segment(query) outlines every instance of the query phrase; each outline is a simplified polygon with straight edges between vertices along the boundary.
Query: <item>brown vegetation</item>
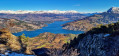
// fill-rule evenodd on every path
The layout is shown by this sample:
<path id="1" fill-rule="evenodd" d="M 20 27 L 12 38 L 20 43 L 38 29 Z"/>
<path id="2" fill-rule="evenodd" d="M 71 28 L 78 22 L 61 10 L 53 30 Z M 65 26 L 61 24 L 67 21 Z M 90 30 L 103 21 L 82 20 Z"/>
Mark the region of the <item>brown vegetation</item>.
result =
<path id="1" fill-rule="evenodd" d="M 19 32 L 25 30 L 33 30 L 40 29 L 45 26 L 47 26 L 43 23 L 39 23 L 39 26 L 38 24 L 34 22 L 32 23 L 33 22 L 30 23 L 18 20 L 14 19 L 12 19 L 0 18 L 0 29 L 4 28 L 8 28 L 10 31 L 10 32 L 14 33 L 15 32 Z"/>

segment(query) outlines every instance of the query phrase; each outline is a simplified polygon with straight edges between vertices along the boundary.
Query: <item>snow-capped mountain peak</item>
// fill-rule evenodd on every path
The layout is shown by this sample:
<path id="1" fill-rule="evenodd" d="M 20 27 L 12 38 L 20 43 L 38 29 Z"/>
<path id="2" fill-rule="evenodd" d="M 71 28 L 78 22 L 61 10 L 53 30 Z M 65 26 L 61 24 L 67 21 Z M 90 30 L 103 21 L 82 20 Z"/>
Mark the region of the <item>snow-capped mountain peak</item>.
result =
<path id="1" fill-rule="evenodd" d="M 24 14 L 28 13 L 35 14 L 48 13 L 53 13 L 57 14 L 66 13 L 78 13 L 78 12 L 74 10 L 66 11 L 54 10 L 42 11 L 36 11 L 24 10 L 12 11 L 14 10 L 0 10 L 0 13 L 13 14 Z"/>
<path id="2" fill-rule="evenodd" d="M 119 7 L 113 7 L 111 8 L 106 12 L 111 13 L 119 13 Z"/>

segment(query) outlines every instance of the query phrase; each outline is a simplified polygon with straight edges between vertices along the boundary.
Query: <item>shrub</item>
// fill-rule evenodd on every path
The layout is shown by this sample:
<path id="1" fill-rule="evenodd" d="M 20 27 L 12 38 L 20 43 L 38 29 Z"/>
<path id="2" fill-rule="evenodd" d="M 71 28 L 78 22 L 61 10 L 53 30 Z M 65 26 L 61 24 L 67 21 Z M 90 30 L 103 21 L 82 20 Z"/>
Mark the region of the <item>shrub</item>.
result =
<path id="1" fill-rule="evenodd" d="M 28 45 L 29 43 L 29 37 L 26 37 L 25 34 L 23 34 L 20 36 L 19 37 L 22 43 Z"/>

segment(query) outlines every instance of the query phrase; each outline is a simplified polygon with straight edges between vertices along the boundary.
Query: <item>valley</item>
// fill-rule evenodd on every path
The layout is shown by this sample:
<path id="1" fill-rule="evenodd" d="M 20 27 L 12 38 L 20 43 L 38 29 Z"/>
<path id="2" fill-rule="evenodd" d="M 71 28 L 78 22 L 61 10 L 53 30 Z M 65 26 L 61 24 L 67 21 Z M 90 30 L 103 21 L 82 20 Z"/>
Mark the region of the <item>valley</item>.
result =
<path id="1" fill-rule="evenodd" d="M 65 6 L 67 3 L 68 7 L 69 5 L 70 4 L 70 10 L 66 10 L 69 8 L 62 8 L 65 10 L 63 11 L 60 6 L 62 5 L 62 3 L 55 7 L 56 8 L 55 9 L 60 8 L 61 10 L 52 10 L 53 9 L 52 6 L 42 6 L 46 9 L 51 9 L 51 10 L 42 10 L 44 8 L 40 8 L 42 9 L 40 10 L 35 9 L 33 10 L 16 10 L 19 8 L 12 10 L 0 10 L 0 56 L 119 56 L 119 7 L 112 7 L 110 8 L 106 11 L 103 10 L 103 12 L 97 12 L 93 11 L 93 9 L 97 11 L 101 8 L 96 9 L 98 6 L 92 9 L 88 6 L 88 7 L 89 8 L 85 9 L 86 4 L 82 8 L 82 3 L 79 4 L 81 5 L 72 5 L 69 3 L 66 1 Z M 36 3 L 39 7 L 43 7 L 38 5 L 40 3 Z M 54 4 L 56 2 L 53 2 L 50 4 Z M 80 9 L 76 9 L 78 6 Z M 33 9 L 32 6 L 29 7 Z M 50 2 L 44 1 L 48 3 Z M 102 9 L 106 9 L 108 8 L 104 8 Z M 77 10 L 71 10 L 73 9 L 75 9 Z M 87 11 L 89 12 L 85 12 L 85 10 Z M 94 6 L 93 4 L 92 8 Z M 88 4 L 87 5 L 91 5 L 89 4 Z"/>

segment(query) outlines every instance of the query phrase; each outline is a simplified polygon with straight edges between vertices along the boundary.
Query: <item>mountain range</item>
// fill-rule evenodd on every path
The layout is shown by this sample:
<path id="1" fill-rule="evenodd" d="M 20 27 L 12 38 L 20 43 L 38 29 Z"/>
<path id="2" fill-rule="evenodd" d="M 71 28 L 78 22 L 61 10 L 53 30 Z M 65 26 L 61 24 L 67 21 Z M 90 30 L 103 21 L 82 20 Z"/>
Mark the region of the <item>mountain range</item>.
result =
<path id="1" fill-rule="evenodd" d="M 16 19 L 18 20 L 29 21 L 60 21 L 73 20 L 81 19 L 87 16 L 94 15 L 95 14 L 99 14 L 99 12 L 93 13 L 80 13 L 77 11 L 72 10 L 70 11 L 62 11 L 56 10 L 42 11 L 31 11 L 27 10 L 25 11 L 21 10 L 17 11 L 7 10 L 9 11 L 1 10 L 0 13 L 0 18 Z"/>
<path id="2" fill-rule="evenodd" d="M 72 14 L 73 13 L 69 14 L 71 13 L 66 14 L 68 13 L 64 14 L 58 14 L 50 13 L 36 14 L 5 14 L 7 13 L 3 14 L 5 13 L 0 13 L 0 18 L 3 18 L 14 19 L 26 21 L 60 21 L 73 20 L 80 19 L 85 17 L 86 16 L 79 13 L 74 13 Z"/>
<path id="3" fill-rule="evenodd" d="M 64 11 L 56 10 L 52 10 L 44 11 L 46 10 L 41 11 L 37 11 L 27 10 L 20 10 L 16 11 L 10 10 L 0 10 L 0 13 L 13 14 L 38 14 L 49 13 L 60 14 L 73 13 L 78 13 L 80 12 L 74 10 Z"/>
<path id="4" fill-rule="evenodd" d="M 87 31 L 94 27 L 98 26 L 99 25 L 103 24 L 103 25 L 117 22 L 119 19 L 119 11 L 118 13 L 119 9 L 118 7 L 113 7 L 111 8 L 106 12 L 104 12 L 99 14 L 95 14 L 91 16 L 86 17 L 82 19 L 76 20 L 72 22 L 64 24 L 63 27 L 63 29 L 74 30 L 78 30 Z"/>

